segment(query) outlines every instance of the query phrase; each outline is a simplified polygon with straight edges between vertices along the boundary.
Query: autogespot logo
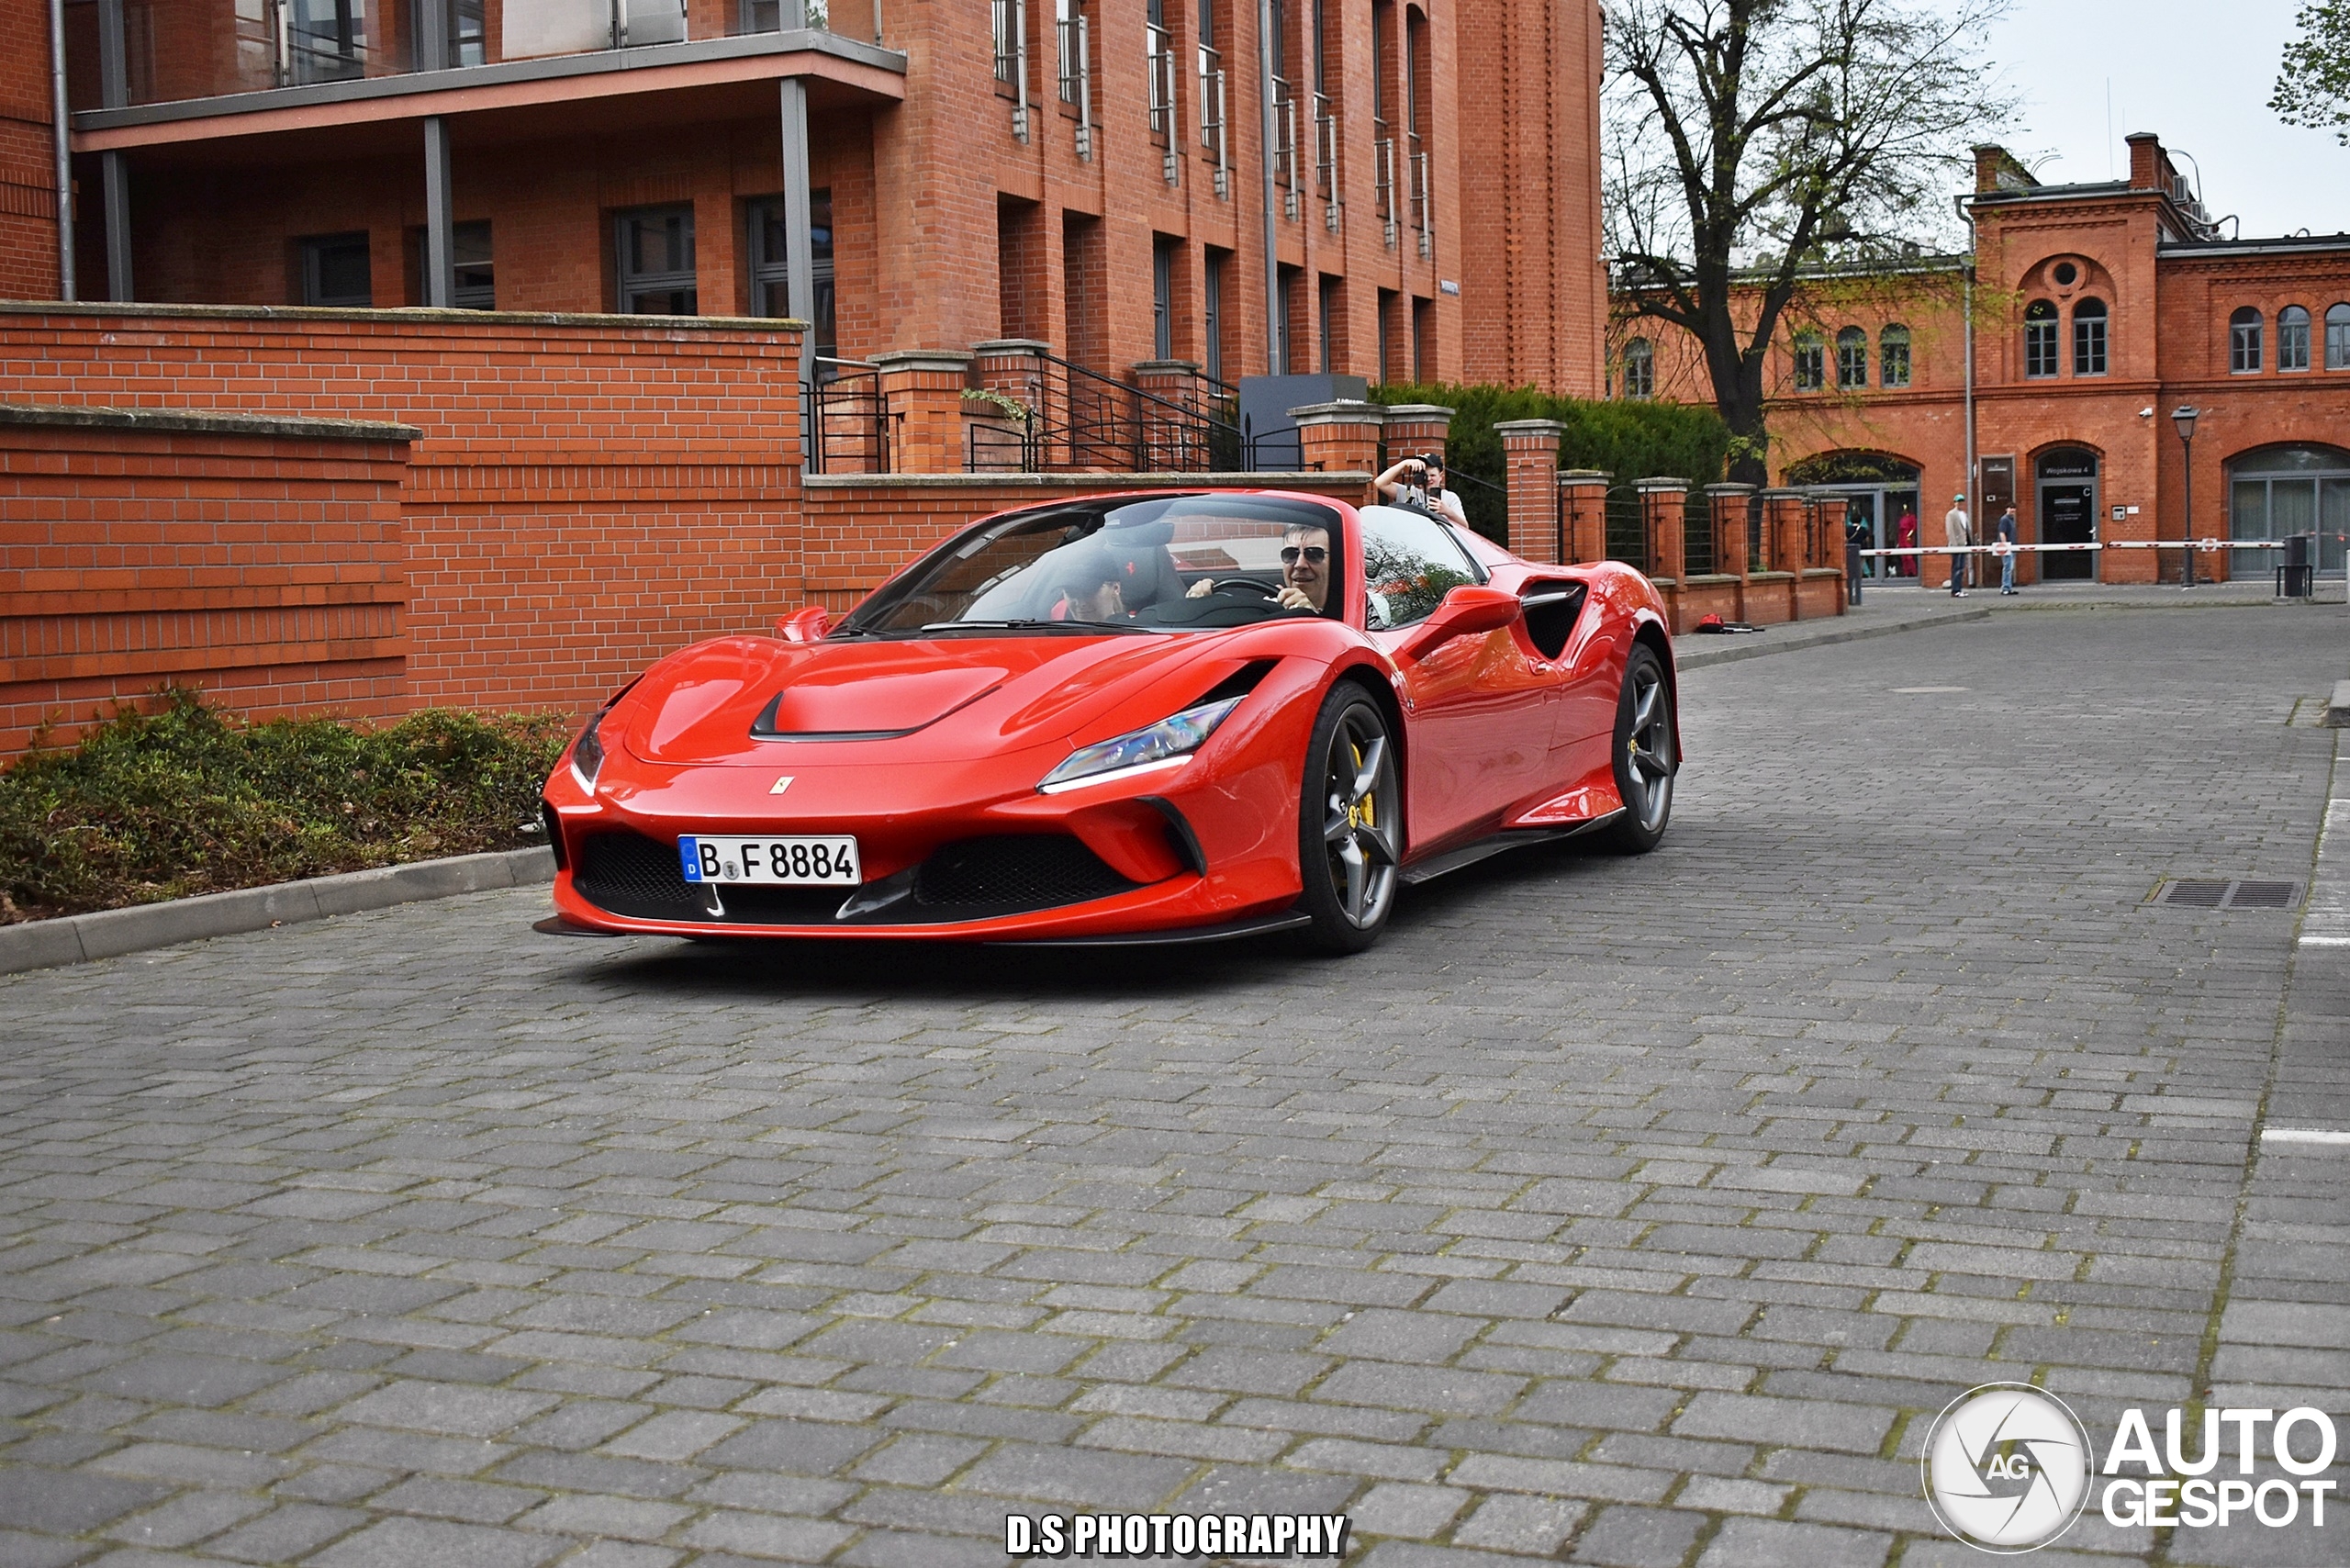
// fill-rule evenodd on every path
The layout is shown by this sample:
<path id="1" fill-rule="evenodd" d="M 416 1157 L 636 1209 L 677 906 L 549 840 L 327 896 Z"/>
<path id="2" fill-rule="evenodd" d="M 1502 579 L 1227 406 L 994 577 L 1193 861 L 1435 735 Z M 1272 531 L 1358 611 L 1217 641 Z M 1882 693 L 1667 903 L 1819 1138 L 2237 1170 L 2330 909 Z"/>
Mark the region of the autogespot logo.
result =
<path id="1" fill-rule="evenodd" d="M 1972 1389 L 1942 1411 L 1929 1435 L 1922 1463 L 1927 1497 L 1945 1528 L 1965 1543 L 1988 1552 L 2019 1553 L 2036 1550 L 2063 1535 L 2079 1517 L 2087 1500 L 2092 1454 L 2086 1428 L 2063 1402 L 2027 1383 L 1993 1383 Z"/>

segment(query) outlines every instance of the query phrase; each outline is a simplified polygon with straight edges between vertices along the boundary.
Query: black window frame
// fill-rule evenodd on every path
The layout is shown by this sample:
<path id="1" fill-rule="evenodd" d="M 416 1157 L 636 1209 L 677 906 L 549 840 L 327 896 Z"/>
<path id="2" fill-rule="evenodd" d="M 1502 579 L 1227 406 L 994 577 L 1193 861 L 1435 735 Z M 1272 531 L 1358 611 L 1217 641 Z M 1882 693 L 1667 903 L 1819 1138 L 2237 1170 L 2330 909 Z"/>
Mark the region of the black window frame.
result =
<path id="1" fill-rule="evenodd" d="M 769 227 L 780 228 L 784 198 L 779 195 L 751 199 L 744 207 L 746 246 L 751 283 L 751 316 L 776 319 L 788 318 L 788 257 L 772 252 Z M 827 186 L 810 191 L 811 272 L 814 319 L 809 323 L 813 353 L 820 358 L 837 358 L 835 249 L 831 188 Z"/>
<path id="2" fill-rule="evenodd" d="M 302 305 L 328 308 L 373 308 L 372 246 L 369 233 L 364 230 L 301 237 L 297 242 L 300 248 Z M 366 286 L 364 293 L 330 294 L 327 289 L 327 261 L 330 251 L 357 253 Z"/>
<path id="3" fill-rule="evenodd" d="M 697 271 L 698 238 L 695 232 L 695 208 L 691 203 L 674 203 L 619 209 L 612 214 L 616 313 L 699 316 Z M 656 219 L 682 218 L 686 265 L 642 273 L 632 272 L 632 225 Z M 681 292 L 688 297 L 689 309 L 642 310 L 636 305 L 638 298 Z"/>

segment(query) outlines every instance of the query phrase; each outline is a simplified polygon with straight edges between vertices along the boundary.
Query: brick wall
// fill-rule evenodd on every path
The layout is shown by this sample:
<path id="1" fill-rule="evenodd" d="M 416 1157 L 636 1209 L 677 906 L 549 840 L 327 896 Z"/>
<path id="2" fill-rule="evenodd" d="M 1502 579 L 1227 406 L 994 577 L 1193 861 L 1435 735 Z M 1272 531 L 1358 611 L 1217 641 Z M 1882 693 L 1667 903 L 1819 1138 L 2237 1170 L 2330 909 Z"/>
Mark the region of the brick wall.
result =
<path id="1" fill-rule="evenodd" d="M 41 0 L 0 0 L 0 61 L 13 62 L 0 68 L 0 297 L 54 297 L 59 294 L 57 212 L 49 68 L 50 54 L 47 6 Z"/>
<path id="2" fill-rule="evenodd" d="M 406 566 L 398 498 L 413 429 L 398 425 L 0 404 L 0 757 L 17 753 L 39 724 L 57 723 L 62 739 L 95 713 L 168 681 L 202 686 L 256 716 L 330 710 L 358 715 L 388 715 L 404 706 Z"/>
<path id="3" fill-rule="evenodd" d="M 709 635 L 761 626 L 798 591 L 796 334 L 765 323 L 429 313 L 92 307 L 65 310 L 0 305 L 0 380 L 15 396 L 52 403 L 397 420 L 419 428 L 401 507 L 409 582 L 408 702 L 561 709 L 587 707 L 661 654 Z"/>

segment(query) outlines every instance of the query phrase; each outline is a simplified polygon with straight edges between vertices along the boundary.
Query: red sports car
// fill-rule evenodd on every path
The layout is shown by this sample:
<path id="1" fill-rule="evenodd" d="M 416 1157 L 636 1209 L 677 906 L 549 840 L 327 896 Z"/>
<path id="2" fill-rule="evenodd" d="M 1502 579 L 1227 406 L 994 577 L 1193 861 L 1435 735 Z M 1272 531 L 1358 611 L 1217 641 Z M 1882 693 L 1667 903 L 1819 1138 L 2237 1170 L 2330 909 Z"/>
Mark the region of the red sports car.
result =
<path id="1" fill-rule="evenodd" d="M 1270 490 L 1100 496 L 1012 510 L 976 522 L 903 570 L 834 623 L 815 609 L 786 619 L 777 637 L 720 637 L 666 657 L 597 712 L 547 782 L 543 805 L 558 868 L 550 932 L 713 936 L 855 936 L 1092 944 L 1205 940 L 1293 928 L 1330 951 L 1366 948 L 1385 925 L 1400 888 L 1516 845 L 1598 830 L 1629 852 L 1651 849 L 1665 831 L 1679 755 L 1673 656 L 1661 599 L 1640 573 L 1619 564 L 1536 566 L 1424 512 Z"/>

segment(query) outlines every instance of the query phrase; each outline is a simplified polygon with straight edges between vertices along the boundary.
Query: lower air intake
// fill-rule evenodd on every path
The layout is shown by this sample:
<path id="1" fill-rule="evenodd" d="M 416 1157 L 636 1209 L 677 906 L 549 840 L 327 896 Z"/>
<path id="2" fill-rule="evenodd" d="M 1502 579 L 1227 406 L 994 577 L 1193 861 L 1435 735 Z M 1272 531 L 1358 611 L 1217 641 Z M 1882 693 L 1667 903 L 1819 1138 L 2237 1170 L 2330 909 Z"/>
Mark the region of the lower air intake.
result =
<path id="1" fill-rule="evenodd" d="M 999 835 L 962 840 L 942 846 L 922 866 L 915 881 L 915 902 L 934 910 L 956 909 L 1002 912 L 1057 907 L 1112 896 L 1138 886 L 1118 874 L 1077 837 L 1062 834 Z"/>
<path id="2" fill-rule="evenodd" d="M 644 919 L 697 920 L 708 918 L 699 897 L 685 880 L 677 848 L 631 831 L 608 831 L 588 834 L 581 845 L 573 886 L 584 899 L 613 913 Z"/>

